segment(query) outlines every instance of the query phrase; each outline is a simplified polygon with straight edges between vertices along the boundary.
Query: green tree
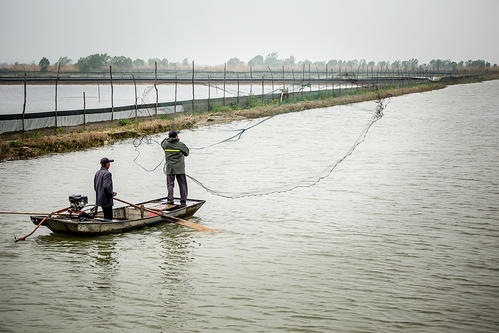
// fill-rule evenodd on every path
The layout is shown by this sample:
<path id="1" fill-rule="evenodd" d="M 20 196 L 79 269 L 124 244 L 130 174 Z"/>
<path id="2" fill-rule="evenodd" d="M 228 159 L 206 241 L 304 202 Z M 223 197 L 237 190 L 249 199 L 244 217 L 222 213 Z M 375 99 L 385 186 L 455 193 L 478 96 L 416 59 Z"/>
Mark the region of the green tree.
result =
<path id="1" fill-rule="evenodd" d="M 383 70 L 388 64 L 387 62 L 383 61 L 378 61 L 376 65 L 378 69 Z"/>
<path id="2" fill-rule="evenodd" d="M 334 59 L 330 60 L 327 63 L 327 65 L 331 68 L 336 67 L 338 65 L 338 61 Z"/>
<path id="3" fill-rule="evenodd" d="M 283 60 L 283 64 L 289 66 L 294 66 L 296 61 L 296 60 L 294 56 L 290 56 L 290 57 Z"/>
<path id="4" fill-rule="evenodd" d="M 182 62 L 183 67 L 184 66 L 188 66 L 189 64 L 188 58 L 184 58 Z"/>
<path id="5" fill-rule="evenodd" d="M 348 60 L 346 64 L 347 66 L 348 67 L 353 68 L 358 66 L 359 62 L 357 59 L 352 59 L 354 60 Z"/>
<path id="6" fill-rule="evenodd" d="M 56 63 L 57 64 L 61 64 L 61 66 L 66 66 L 72 64 L 72 60 L 65 56 L 61 56 Z"/>
<path id="7" fill-rule="evenodd" d="M 158 58 L 151 58 L 146 62 L 151 66 L 153 66 L 155 62 L 160 66 L 167 67 L 169 65 L 169 61 L 165 58 L 162 59 Z"/>
<path id="8" fill-rule="evenodd" d="M 306 59 L 302 61 L 297 62 L 299 63 L 297 64 L 301 66 L 303 65 L 307 66 L 312 64 L 312 62 L 310 60 Z"/>
<path id="9" fill-rule="evenodd" d="M 167 67 L 169 65 L 169 61 L 165 58 L 161 59 L 159 63 L 164 67 Z"/>
<path id="10" fill-rule="evenodd" d="M 110 59 L 110 63 L 118 69 L 121 70 L 128 70 L 132 68 L 133 64 L 133 62 L 131 58 L 123 56 L 115 56 Z"/>
<path id="11" fill-rule="evenodd" d="M 391 65 L 392 69 L 393 70 L 397 70 L 397 72 L 400 68 L 401 62 L 400 60 L 397 60 L 393 61 Z"/>
<path id="12" fill-rule="evenodd" d="M 93 54 L 86 57 L 80 58 L 79 59 L 76 64 L 80 72 L 87 72 L 91 70 L 102 70 L 104 66 L 108 65 L 110 61 L 110 57 L 106 54 L 105 53 L 103 54 Z"/>
<path id="13" fill-rule="evenodd" d="M 234 57 L 232 58 L 231 58 L 227 61 L 227 65 L 232 66 L 237 66 L 244 65 L 244 62 L 239 59 L 240 58 Z"/>
<path id="14" fill-rule="evenodd" d="M 264 59 L 262 55 L 258 55 L 252 58 L 252 59 L 248 61 L 248 65 L 251 66 L 259 66 L 263 65 L 264 61 Z"/>
<path id="15" fill-rule="evenodd" d="M 278 53 L 276 52 L 272 52 L 265 57 L 264 64 L 268 66 L 274 66 L 279 65 Z"/>
<path id="16" fill-rule="evenodd" d="M 133 61 L 133 65 L 136 66 L 143 66 L 145 65 L 145 61 L 139 58 L 138 58 L 134 60 Z"/>
<path id="17" fill-rule="evenodd" d="M 44 57 L 39 61 L 40 71 L 45 72 L 48 70 L 48 67 L 50 64 L 49 60 L 45 57 Z"/>
<path id="18" fill-rule="evenodd" d="M 409 61 L 411 69 L 413 69 L 413 70 L 417 68 L 419 63 L 418 59 L 414 58 L 410 59 Z"/>
<path id="19" fill-rule="evenodd" d="M 157 58 L 150 58 L 150 60 L 149 58 L 147 62 L 149 66 L 150 64 L 151 66 L 155 64 L 155 62 L 159 64 L 158 65 L 161 63 L 161 59 Z"/>

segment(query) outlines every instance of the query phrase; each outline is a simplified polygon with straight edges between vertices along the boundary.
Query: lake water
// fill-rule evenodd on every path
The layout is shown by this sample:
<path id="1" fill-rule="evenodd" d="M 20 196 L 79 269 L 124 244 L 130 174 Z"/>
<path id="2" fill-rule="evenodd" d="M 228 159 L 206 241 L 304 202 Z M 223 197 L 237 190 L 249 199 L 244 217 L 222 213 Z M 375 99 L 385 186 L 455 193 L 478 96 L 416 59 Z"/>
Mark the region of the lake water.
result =
<path id="1" fill-rule="evenodd" d="M 34 227 L 26 216 L 0 216 L 0 332 L 78 331 L 252 332 L 287 331 L 322 332 L 495 332 L 499 323 L 499 80 L 392 98 L 383 118 L 373 125 L 365 142 L 328 177 L 315 186 L 280 194 L 232 200 L 211 195 L 190 182 L 190 197 L 208 200 L 192 220 L 223 232 L 195 232 L 176 225 L 162 225 L 127 233 L 85 239 L 53 234 L 44 227 L 24 242 L 14 243 L 14 237 L 28 233 Z M 214 189 L 233 192 L 284 185 L 318 173 L 346 152 L 369 119 L 376 104 L 367 102 L 354 105 L 312 110 L 278 116 L 248 131 L 240 141 L 195 151 L 186 159 L 188 172 Z M 161 171 L 146 173 L 131 161 L 136 157 L 130 140 L 115 145 L 66 154 L 58 154 L 30 160 L 0 163 L 0 210 L 50 211 L 67 206 L 67 195 L 74 193 L 88 194 L 93 201 L 92 178 L 102 156 L 117 159 L 111 168 L 118 197 L 136 202 L 166 195 L 165 178 Z M 191 147 L 212 143 L 233 134 L 232 130 L 254 124 L 255 120 L 183 131 L 180 138 Z M 149 168 L 162 159 L 162 150 L 154 145 L 141 148 L 140 163 Z"/>

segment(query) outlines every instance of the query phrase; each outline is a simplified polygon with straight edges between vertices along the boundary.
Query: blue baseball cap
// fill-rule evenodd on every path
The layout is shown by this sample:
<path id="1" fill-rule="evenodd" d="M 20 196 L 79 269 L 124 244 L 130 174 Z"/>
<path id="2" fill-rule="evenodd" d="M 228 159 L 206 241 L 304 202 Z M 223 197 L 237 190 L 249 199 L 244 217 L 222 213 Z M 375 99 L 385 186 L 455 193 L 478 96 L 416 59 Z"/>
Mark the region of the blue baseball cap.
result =
<path id="1" fill-rule="evenodd" d="M 106 157 L 102 158 L 100 161 L 101 165 L 104 165 L 108 163 L 114 162 L 114 160 L 110 159 L 109 159 Z"/>

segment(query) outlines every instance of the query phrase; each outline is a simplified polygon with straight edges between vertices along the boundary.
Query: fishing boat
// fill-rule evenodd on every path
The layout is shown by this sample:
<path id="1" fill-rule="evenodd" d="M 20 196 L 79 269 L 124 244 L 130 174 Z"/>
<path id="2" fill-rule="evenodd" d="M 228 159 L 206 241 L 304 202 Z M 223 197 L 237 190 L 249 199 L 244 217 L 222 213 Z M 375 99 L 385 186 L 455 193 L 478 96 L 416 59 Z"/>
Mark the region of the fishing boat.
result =
<path id="1" fill-rule="evenodd" d="M 196 225 L 181 219 L 193 216 L 206 201 L 202 200 L 188 199 L 185 205 L 181 205 L 179 200 L 175 199 L 174 204 L 167 203 L 167 197 L 144 202 L 137 204 L 127 204 L 126 206 L 113 209 L 113 220 L 104 219 L 101 211 L 96 214 L 80 213 L 78 214 L 70 213 L 55 214 L 47 217 L 42 215 L 34 216 L 30 216 L 32 222 L 37 226 L 45 218 L 41 226 L 45 226 L 55 233 L 60 233 L 84 236 L 91 236 L 123 232 L 147 226 L 163 223 L 175 223 L 182 224 L 181 222 Z"/>

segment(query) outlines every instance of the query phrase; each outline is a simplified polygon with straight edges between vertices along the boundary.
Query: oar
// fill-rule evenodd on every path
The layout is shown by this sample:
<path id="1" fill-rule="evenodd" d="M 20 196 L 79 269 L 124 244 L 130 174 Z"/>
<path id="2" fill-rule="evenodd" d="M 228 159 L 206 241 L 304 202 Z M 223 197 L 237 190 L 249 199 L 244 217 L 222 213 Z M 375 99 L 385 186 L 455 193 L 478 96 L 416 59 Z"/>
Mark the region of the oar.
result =
<path id="1" fill-rule="evenodd" d="M 113 199 L 138 209 L 143 209 L 146 211 L 159 215 L 164 218 L 168 219 L 172 222 L 195 230 L 202 231 L 216 231 L 216 230 L 206 227 L 196 223 L 190 222 L 180 218 L 168 215 L 158 210 L 155 210 L 151 209 L 141 206 L 136 205 L 118 198 L 114 197 Z"/>
<path id="2" fill-rule="evenodd" d="M 0 215 L 40 215 L 45 216 L 50 214 L 48 213 L 30 212 L 14 212 L 0 211 Z"/>
<path id="3" fill-rule="evenodd" d="M 41 221 L 34 229 L 32 232 L 18 239 L 15 239 L 15 242 L 21 241 L 21 240 L 23 241 L 28 237 L 34 233 L 46 219 L 52 216 L 52 215 L 60 213 L 69 209 L 71 207 L 67 207 L 67 208 L 62 209 L 51 213 L 44 217 Z"/>

